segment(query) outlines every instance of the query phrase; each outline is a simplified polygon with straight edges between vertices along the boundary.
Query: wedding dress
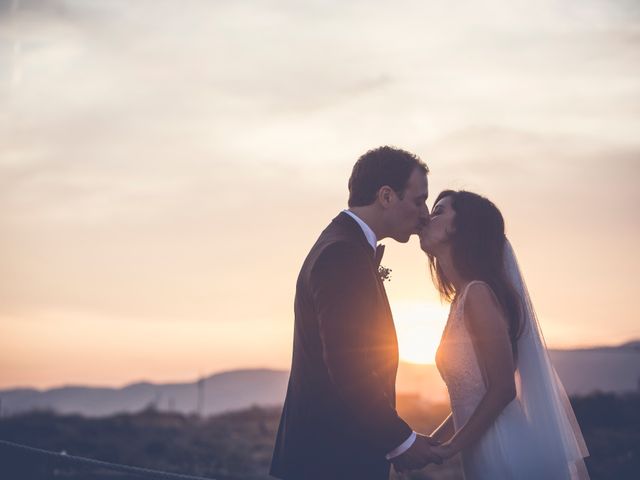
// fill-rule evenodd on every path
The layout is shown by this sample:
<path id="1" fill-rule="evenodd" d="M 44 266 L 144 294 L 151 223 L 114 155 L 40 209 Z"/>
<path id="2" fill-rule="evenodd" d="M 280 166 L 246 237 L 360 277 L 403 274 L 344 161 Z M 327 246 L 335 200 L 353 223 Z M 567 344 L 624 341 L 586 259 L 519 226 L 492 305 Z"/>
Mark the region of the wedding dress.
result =
<path id="1" fill-rule="evenodd" d="M 460 453 L 465 480 L 505 480 L 510 479 L 581 480 L 589 478 L 583 459 L 588 452 L 568 399 L 552 365 L 528 294 L 511 247 L 507 241 L 505 256 L 505 265 L 510 279 L 524 304 L 524 333 L 518 341 L 518 354 L 515 376 L 517 394 L 477 442 Z M 453 302 L 436 356 L 436 365 L 449 391 L 454 427 L 456 432 L 468 421 L 486 392 L 486 383 L 472 343 L 472 339 L 464 321 L 464 306 L 468 289 L 475 281 L 469 283 Z"/>

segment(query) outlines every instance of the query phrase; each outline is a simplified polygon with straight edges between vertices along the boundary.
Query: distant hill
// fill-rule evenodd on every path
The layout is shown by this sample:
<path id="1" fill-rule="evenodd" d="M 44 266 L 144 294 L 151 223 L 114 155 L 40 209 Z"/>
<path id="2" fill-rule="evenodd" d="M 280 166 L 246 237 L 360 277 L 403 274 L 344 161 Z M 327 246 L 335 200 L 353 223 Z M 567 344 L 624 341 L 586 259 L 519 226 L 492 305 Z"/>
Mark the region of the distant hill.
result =
<path id="1" fill-rule="evenodd" d="M 598 391 L 616 393 L 640 391 L 640 341 L 632 341 L 619 346 L 564 350 L 550 349 L 551 359 L 566 390 L 569 395 L 587 395 Z M 397 382 L 397 392 L 402 393 L 416 393 L 425 400 L 435 402 L 448 400 L 446 388 L 435 366 L 402 363 L 399 368 Z"/>
<path id="2" fill-rule="evenodd" d="M 626 343 L 620 346 L 623 348 L 635 349 L 635 350 L 640 352 L 640 340 L 634 340 L 636 341 L 631 341 Z"/>
<path id="3" fill-rule="evenodd" d="M 69 386 L 42 391 L 33 389 L 17 389 L 0 391 L 0 398 L 3 415 L 39 409 L 49 409 L 61 413 L 78 413 L 89 416 L 104 416 L 122 412 L 136 412 L 150 406 L 162 411 L 173 411 L 181 413 L 193 413 L 198 410 L 199 400 L 198 382 L 169 384 L 135 383 L 122 388 L 101 388 L 77 386 Z M 550 350 L 552 360 L 569 395 L 586 395 L 596 391 L 620 393 L 640 390 L 640 341 L 633 341 L 620 346 L 570 350 Z M 282 370 L 256 369 L 232 371 L 216 374 L 202 380 L 201 412 L 206 415 L 247 408 L 254 405 L 265 406 L 280 405 L 284 399 L 289 372 Z M 397 380 L 397 390 L 399 394 L 416 394 L 426 402 L 446 402 L 448 398 L 446 389 L 435 366 L 401 363 Z"/>
<path id="4" fill-rule="evenodd" d="M 90 416 L 104 416 L 116 413 L 136 412 L 150 406 L 163 411 L 173 411 L 181 413 L 193 413 L 198 410 L 199 398 L 198 382 L 191 383 L 157 384 L 143 382 L 129 385 L 123 388 L 103 388 L 76 386 L 69 386 L 42 391 L 31 389 L 0 390 L 3 414 L 12 414 L 24 411 L 49 409 L 59 413 L 78 413 Z M 288 372 L 264 369 L 240 370 L 216 374 L 202 380 L 202 414 L 209 415 L 227 411 L 242 409 L 255 405 L 272 406 L 281 404 L 288 380 Z"/>
<path id="5" fill-rule="evenodd" d="M 569 395 L 587 395 L 596 391 L 620 393 L 634 391 L 640 391 L 640 341 L 633 341 L 617 347 L 601 347 L 585 349 L 567 350 L 551 350 L 550 354 L 555 367 Z"/>

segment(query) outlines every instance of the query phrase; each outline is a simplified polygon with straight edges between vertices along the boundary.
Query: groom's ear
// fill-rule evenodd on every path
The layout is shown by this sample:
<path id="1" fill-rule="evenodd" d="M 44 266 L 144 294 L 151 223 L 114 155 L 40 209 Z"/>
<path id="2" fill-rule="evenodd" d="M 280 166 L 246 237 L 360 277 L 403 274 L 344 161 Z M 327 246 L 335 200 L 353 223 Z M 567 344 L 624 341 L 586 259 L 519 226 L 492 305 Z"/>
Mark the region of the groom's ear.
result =
<path id="1" fill-rule="evenodd" d="M 388 206 L 391 202 L 395 194 L 395 193 L 391 187 L 385 185 L 381 187 L 378 191 L 377 197 L 379 202 L 384 206 Z"/>

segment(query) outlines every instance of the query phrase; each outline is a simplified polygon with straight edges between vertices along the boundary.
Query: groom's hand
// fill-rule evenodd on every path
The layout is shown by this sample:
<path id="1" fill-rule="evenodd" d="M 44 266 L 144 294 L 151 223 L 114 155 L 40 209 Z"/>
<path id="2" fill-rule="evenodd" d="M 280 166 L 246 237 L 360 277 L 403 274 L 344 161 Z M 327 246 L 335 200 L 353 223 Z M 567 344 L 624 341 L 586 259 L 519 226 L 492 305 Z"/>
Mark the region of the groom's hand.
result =
<path id="1" fill-rule="evenodd" d="M 440 443 L 427 436 L 418 434 L 414 443 L 405 453 L 393 459 L 393 463 L 396 470 L 401 473 L 406 471 L 420 469 L 431 463 L 442 464 L 442 459 L 433 452 L 432 447 Z"/>

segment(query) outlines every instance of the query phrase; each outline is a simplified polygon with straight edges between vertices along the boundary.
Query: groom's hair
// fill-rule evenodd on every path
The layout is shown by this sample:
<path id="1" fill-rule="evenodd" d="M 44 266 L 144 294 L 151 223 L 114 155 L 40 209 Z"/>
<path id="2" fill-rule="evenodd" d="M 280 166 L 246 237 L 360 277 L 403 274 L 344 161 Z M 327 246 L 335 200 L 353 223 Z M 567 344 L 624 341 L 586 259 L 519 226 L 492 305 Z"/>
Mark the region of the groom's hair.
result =
<path id="1" fill-rule="evenodd" d="M 417 156 L 407 151 L 387 146 L 382 146 L 367 152 L 360 157 L 354 165 L 348 185 L 349 189 L 348 207 L 366 206 L 373 203 L 380 188 L 387 185 L 394 190 L 402 200 L 409 178 L 416 167 L 426 174 L 429 172 L 427 165 Z"/>

